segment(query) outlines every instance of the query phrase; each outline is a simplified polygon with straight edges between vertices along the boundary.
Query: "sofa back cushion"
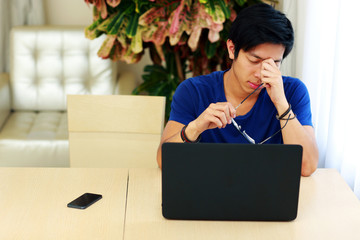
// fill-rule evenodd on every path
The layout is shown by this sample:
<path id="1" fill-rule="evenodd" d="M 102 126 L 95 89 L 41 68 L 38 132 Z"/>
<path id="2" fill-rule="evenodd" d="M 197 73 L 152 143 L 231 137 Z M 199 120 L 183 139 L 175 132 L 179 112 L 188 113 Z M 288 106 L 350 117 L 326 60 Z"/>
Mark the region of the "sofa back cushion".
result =
<path id="1" fill-rule="evenodd" d="M 109 60 L 103 60 L 97 56 L 97 52 L 101 45 L 104 38 L 98 38 L 94 40 L 86 39 L 84 33 L 84 27 L 17 27 L 12 29 L 11 37 L 10 62 L 10 82 L 12 97 L 12 109 L 17 110 L 53 110 L 66 111 L 66 94 L 88 94 L 103 95 L 112 94 L 115 88 L 116 74 L 116 69 L 115 64 Z"/>

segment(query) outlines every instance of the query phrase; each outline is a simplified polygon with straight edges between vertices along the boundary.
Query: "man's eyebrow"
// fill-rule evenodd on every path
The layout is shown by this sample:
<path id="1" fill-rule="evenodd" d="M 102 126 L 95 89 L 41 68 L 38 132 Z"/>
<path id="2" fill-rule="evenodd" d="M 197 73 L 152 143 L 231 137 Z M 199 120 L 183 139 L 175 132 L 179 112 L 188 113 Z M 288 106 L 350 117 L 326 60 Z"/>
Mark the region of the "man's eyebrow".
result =
<path id="1" fill-rule="evenodd" d="M 260 57 L 255 54 L 250 52 L 249 54 L 254 57 L 258 59 L 263 61 L 267 59 L 264 59 Z M 278 59 L 273 61 L 276 63 L 280 63 L 282 60 L 282 59 Z"/>

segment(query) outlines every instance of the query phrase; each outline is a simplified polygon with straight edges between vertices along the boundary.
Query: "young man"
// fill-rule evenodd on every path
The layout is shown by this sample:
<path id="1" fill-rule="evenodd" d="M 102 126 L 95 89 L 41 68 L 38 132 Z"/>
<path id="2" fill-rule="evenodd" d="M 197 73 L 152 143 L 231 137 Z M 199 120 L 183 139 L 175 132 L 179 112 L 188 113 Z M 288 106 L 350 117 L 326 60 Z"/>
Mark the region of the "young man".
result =
<path id="1" fill-rule="evenodd" d="M 181 83 L 173 96 L 172 107 L 170 118 L 164 130 L 158 151 L 157 162 L 161 168 L 161 145 L 165 142 L 199 142 L 259 143 L 300 144 L 303 148 L 302 175 L 309 176 L 316 170 L 318 161 L 318 151 L 312 124 L 309 94 L 305 86 L 300 80 L 289 77 L 283 77 L 279 69 L 282 61 L 291 51 L 294 40 L 294 33 L 290 22 L 285 15 L 266 4 L 256 4 L 241 11 L 232 25 L 227 43 L 229 58 L 233 60 L 230 70 L 214 72 L 208 75 L 191 78 Z"/>

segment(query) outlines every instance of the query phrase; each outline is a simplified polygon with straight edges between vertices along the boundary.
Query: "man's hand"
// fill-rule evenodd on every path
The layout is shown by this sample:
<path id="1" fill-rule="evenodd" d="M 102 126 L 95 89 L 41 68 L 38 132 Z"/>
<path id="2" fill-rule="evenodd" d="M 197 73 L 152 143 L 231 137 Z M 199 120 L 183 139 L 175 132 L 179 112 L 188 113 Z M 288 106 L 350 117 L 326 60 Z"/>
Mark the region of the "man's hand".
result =
<path id="1" fill-rule="evenodd" d="M 196 119 L 190 123 L 186 129 L 186 133 L 187 137 L 191 140 L 196 139 L 203 132 L 208 129 L 219 128 L 224 128 L 227 124 L 231 124 L 231 119 L 236 117 L 236 111 L 232 104 L 228 102 L 219 102 L 214 104 L 214 103 L 210 104 L 208 108 Z"/>
<path id="2" fill-rule="evenodd" d="M 270 97 L 276 108 L 278 108 L 280 104 L 281 105 L 288 105 L 287 102 L 284 91 L 282 75 L 280 71 L 278 66 L 276 64 L 273 59 L 269 58 L 271 59 L 267 59 L 262 62 L 261 71 L 261 81 L 265 83 L 264 86 L 265 86 Z"/>

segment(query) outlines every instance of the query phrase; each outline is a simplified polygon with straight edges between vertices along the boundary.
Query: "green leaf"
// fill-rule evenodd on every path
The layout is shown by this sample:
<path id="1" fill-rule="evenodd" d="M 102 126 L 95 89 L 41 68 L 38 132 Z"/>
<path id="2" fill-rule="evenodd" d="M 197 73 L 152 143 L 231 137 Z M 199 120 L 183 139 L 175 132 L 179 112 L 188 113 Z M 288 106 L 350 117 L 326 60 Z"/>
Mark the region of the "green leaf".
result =
<path id="1" fill-rule="evenodd" d="M 150 75 L 143 74 L 142 77 L 144 81 L 149 81 L 151 79 L 150 76 Z"/>
<path id="2" fill-rule="evenodd" d="M 132 38 L 131 43 L 131 50 L 135 53 L 137 54 L 143 51 L 143 46 L 142 37 L 141 39 L 142 35 L 142 34 L 141 30 L 137 30 L 137 31 L 136 35 Z"/>
<path id="3" fill-rule="evenodd" d="M 116 14 L 114 14 L 112 15 L 103 21 L 97 28 L 99 30 L 105 32 L 107 32 L 108 27 L 114 19 L 116 16 Z"/>
<path id="4" fill-rule="evenodd" d="M 116 21 L 114 25 L 113 24 L 111 28 L 112 29 L 108 30 L 108 34 L 113 35 L 117 35 L 118 32 L 121 24 L 123 22 L 125 14 L 125 12 L 121 12 L 123 13 L 120 13 L 119 17 L 116 18 L 115 16 L 114 21 Z M 109 29 L 109 27 L 107 28 Z"/>
<path id="5" fill-rule="evenodd" d="M 226 18 L 227 19 L 231 18 L 230 17 L 230 11 L 228 7 L 223 0 L 219 0 L 218 2 L 222 10 L 223 11 Z"/>
<path id="6" fill-rule="evenodd" d="M 160 72 L 165 74 L 167 73 L 163 66 L 159 65 L 146 65 L 144 69 L 144 72 Z"/>
<path id="7" fill-rule="evenodd" d="M 125 16 L 127 16 L 131 15 L 134 11 L 135 7 L 133 3 L 128 4 L 130 3 L 124 1 L 124 3 L 118 6 L 120 7 L 119 12 L 112 22 L 109 25 L 107 29 L 109 35 L 116 35 L 119 31 L 120 27 L 124 20 Z"/>
<path id="8" fill-rule="evenodd" d="M 155 90 L 151 93 L 156 96 L 163 95 L 163 90 L 167 88 L 169 86 L 165 83 L 161 84 L 155 89 L 153 89 Z"/>
<path id="9" fill-rule="evenodd" d="M 248 0 L 235 0 L 235 1 L 239 6 L 243 6 L 247 1 Z"/>
<path id="10" fill-rule="evenodd" d="M 223 24 L 221 23 L 225 22 L 226 18 L 224 13 L 222 9 L 221 10 L 221 6 L 217 5 L 215 5 L 215 9 L 213 14 L 211 15 L 212 17 L 214 22 L 219 24 L 219 23 Z"/>
<path id="11" fill-rule="evenodd" d="M 111 32 L 111 30 L 114 26 L 118 19 L 121 15 L 121 13 L 119 10 L 118 14 L 115 15 L 112 19 L 108 25 L 106 29 L 108 31 L 106 32 Z"/>
<path id="12" fill-rule="evenodd" d="M 126 33 L 127 37 L 131 38 L 135 36 L 137 31 L 138 26 L 138 22 L 139 18 L 140 15 L 138 13 L 134 15 L 132 15 L 126 28 Z"/>
<path id="13" fill-rule="evenodd" d="M 98 37 L 103 33 L 97 29 L 101 24 L 103 21 L 103 19 L 99 18 L 99 19 L 95 21 L 89 26 L 85 28 L 85 34 L 86 38 L 90 39 L 94 39 Z"/>
<path id="14" fill-rule="evenodd" d="M 104 19 L 100 18 L 99 19 L 93 22 L 93 23 L 87 28 L 91 31 L 97 28 L 103 21 L 103 20 Z"/>
<path id="15" fill-rule="evenodd" d="M 210 11 L 211 15 L 215 13 L 215 4 L 214 0 L 209 0 L 208 2 L 210 7 Z"/>
<path id="16" fill-rule="evenodd" d="M 217 47 L 217 42 L 213 43 L 210 43 L 208 40 L 206 43 L 205 49 L 207 58 L 210 59 L 215 56 Z"/>

